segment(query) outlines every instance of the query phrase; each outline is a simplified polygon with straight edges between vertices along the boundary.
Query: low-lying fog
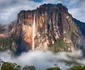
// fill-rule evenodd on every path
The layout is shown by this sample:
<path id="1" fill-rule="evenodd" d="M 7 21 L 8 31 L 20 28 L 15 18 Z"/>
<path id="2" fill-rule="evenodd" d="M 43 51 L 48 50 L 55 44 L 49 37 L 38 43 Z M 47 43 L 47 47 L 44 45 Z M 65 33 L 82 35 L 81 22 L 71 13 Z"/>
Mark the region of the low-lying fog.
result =
<path id="1" fill-rule="evenodd" d="M 0 59 L 3 61 L 7 62 L 11 62 L 16 63 L 22 66 L 22 67 L 26 65 L 30 65 L 28 66 L 32 65 L 36 67 L 36 70 L 46 70 L 46 68 L 52 67 L 56 66 L 61 68 L 62 70 L 66 70 L 74 64 L 78 64 L 83 65 L 85 64 L 85 59 L 83 58 L 82 57 L 82 53 L 79 49 L 79 51 L 69 52 L 62 52 L 54 53 L 50 51 L 46 51 L 37 50 L 33 51 L 30 51 L 26 53 L 24 53 L 20 56 L 18 57 L 14 57 L 10 51 L 0 52 Z"/>

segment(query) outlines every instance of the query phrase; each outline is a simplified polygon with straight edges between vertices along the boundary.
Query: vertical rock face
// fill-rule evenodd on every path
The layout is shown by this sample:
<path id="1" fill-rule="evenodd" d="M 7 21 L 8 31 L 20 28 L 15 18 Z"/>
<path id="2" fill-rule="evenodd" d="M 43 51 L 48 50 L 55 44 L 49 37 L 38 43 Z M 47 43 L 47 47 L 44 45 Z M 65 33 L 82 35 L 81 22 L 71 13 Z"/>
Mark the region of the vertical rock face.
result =
<path id="1" fill-rule="evenodd" d="M 19 29 L 20 27 L 20 31 L 18 31 L 18 28 L 16 33 L 21 32 L 19 34 L 20 38 L 20 42 L 19 40 L 20 44 L 19 42 L 18 45 L 17 52 L 20 53 L 24 51 L 28 51 L 28 50 L 32 49 L 32 44 L 33 30 L 33 23 L 34 19 L 33 12 L 31 11 L 21 11 L 18 16 L 18 24 L 17 22 Z"/>
<path id="2" fill-rule="evenodd" d="M 64 50 L 68 51 L 72 51 L 79 48 L 76 47 L 79 45 L 77 41 L 79 41 L 81 37 L 81 34 L 78 28 L 72 19 L 72 17 L 68 12 L 67 8 L 65 7 L 61 4 L 54 5 L 50 4 L 45 4 L 43 5 L 38 8 L 37 7 L 37 12 L 35 12 L 36 14 L 36 18 L 37 30 L 36 34 L 37 32 L 35 39 L 35 49 L 40 49 L 44 50 L 42 49 L 46 50 L 49 49 L 55 51 L 64 51 Z"/>
<path id="3" fill-rule="evenodd" d="M 27 51 L 31 49 L 32 49 L 34 43 L 34 48 L 37 49 L 46 50 L 61 51 L 72 51 L 79 48 L 77 47 L 80 46 L 79 42 L 81 38 L 82 35 L 80 31 L 74 22 L 71 15 L 68 13 L 68 9 L 64 6 L 61 4 L 54 5 L 52 4 L 45 4 L 43 5 L 42 5 L 36 9 L 31 11 L 30 10 L 26 11 L 21 11 L 18 16 L 18 24 L 19 26 L 17 27 L 21 27 L 20 31 L 17 30 L 17 32 L 20 32 L 21 31 L 20 35 L 18 36 L 22 35 L 21 38 L 22 39 L 18 49 L 19 52 L 20 48 L 22 52 L 22 50 L 25 51 L 23 50 Z M 34 29 L 34 33 L 35 33 L 34 37 L 35 36 L 33 40 L 32 37 L 33 39 L 33 28 Z M 35 27 L 35 29 L 33 27 L 33 24 Z M 35 18 L 34 20 L 34 16 L 35 14 Z M 34 25 L 34 21 L 35 23 L 35 25 Z"/>
<path id="4" fill-rule="evenodd" d="M 21 28 L 22 32 L 23 37 L 22 35 L 23 38 L 23 41 L 27 43 L 29 43 L 29 49 L 33 48 L 31 47 L 32 45 L 32 30 L 33 22 L 34 18 L 33 20 L 33 15 L 31 11 L 25 12 L 26 11 L 21 11 L 18 17 L 19 17 L 18 21 L 19 22 L 17 23 L 22 25 L 22 30 Z"/>
<path id="5" fill-rule="evenodd" d="M 68 9 L 64 6 L 61 4 L 53 5 L 55 4 L 46 4 L 42 5 L 36 9 L 35 10 L 21 11 L 18 15 L 17 23 L 16 24 L 12 24 L 9 26 L 10 28 L 11 37 L 16 36 L 17 40 L 15 41 L 16 45 L 16 54 L 20 53 L 24 51 L 28 51 L 34 48 L 34 49 L 47 50 L 51 50 L 56 52 L 57 51 L 72 51 L 82 48 L 84 48 L 83 44 L 81 44 L 82 38 L 84 38 L 83 34 L 81 33 L 82 31 L 80 30 L 78 25 L 74 21 L 72 17 L 68 12 Z"/>

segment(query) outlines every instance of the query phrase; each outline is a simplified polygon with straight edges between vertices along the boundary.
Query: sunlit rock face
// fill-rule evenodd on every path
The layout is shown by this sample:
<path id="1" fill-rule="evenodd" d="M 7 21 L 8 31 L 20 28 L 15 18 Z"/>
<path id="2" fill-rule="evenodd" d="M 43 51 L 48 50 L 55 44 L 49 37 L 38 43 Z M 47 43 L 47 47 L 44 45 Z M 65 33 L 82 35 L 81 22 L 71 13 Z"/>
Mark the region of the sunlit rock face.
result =
<path id="1" fill-rule="evenodd" d="M 27 12 L 23 11 L 22 10 L 18 17 L 19 19 L 18 20 L 19 22 L 17 23 L 22 25 L 22 31 L 23 37 L 22 35 L 24 42 L 25 40 L 25 42 L 30 44 L 29 49 L 33 48 L 31 47 L 32 45 L 32 30 L 33 22 L 34 18 L 33 20 L 33 13 L 32 15 L 31 11 Z"/>
<path id="2" fill-rule="evenodd" d="M 81 32 L 81 30 L 80 30 L 78 25 L 74 21 L 71 15 L 71 14 L 68 13 L 68 9 L 64 6 L 61 4 L 53 5 L 55 4 L 46 4 L 42 5 L 36 9 L 35 10 L 21 11 L 18 15 L 17 23 L 13 24 L 10 25 L 10 33 L 12 38 L 12 33 L 13 35 L 19 37 L 16 39 L 19 39 L 15 42 L 16 44 L 16 54 L 18 53 L 22 53 L 23 51 L 27 51 L 26 52 L 33 49 L 34 51 L 34 49 L 47 50 L 51 50 L 56 52 L 59 51 L 73 51 L 75 50 L 84 48 L 83 44 L 81 42 L 84 37 Z M 84 40 L 83 39 L 83 42 L 84 44 Z"/>
<path id="3" fill-rule="evenodd" d="M 21 11 L 18 16 L 18 21 L 17 25 L 18 23 L 21 27 L 21 32 L 20 30 L 21 34 L 20 32 L 21 39 L 19 40 L 21 41 L 18 46 L 19 46 L 17 50 L 18 53 L 20 50 L 20 53 L 24 51 L 26 51 L 27 53 L 27 51 L 32 49 L 32 44 L 33 40 L 32 42 L 33 32 L 33 26 L 34 16 L 32 11 Z"/>
<path id="4" fill-rule="evenodd" d="M 76 25 L 72 19 L 72 16 L 68 13 L 68 9 L 64 6 L 61 4 L 54 5 L 50 4 L 45 4 L 36 9 L 35 13 L 36 15 L 36 22 L 35 20 L 37 31 L 36 30 L 35 43 L 35 49 L 47 50 L 58 51 L 73 51 L 79 48 L 76 47 L 80 45 L 79 44 L 77 41 L 79 41 L 81 38 L 81 33 Z"/>

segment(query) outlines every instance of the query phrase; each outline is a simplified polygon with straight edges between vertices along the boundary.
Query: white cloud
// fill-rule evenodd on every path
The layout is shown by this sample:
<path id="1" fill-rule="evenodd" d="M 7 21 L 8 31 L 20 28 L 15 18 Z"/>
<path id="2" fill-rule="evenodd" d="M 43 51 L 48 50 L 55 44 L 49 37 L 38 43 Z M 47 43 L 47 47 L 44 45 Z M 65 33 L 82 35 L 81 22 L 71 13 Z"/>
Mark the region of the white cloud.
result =
<path id="1" fill-rule="evenodd" d="M 72 14 L 73 17 L 84 22 L 85 22 L 85 8 L 84 10 L 85 6 L 85 0 L 43 0 L 43 3 L 53 3 L 54 4 L 61 3 L 66 6 L 67 6 L 69 13 Z"/>
<path id="2" fill-rule="evenodd" d="M 52 4 L 62 3 L 62 1 L 60 0 L 43 0 L 43 3 L 54 3 Z"/>
<path id="3" fill-rule="evenodd" d="M 77 6 L 74 8 L 69 9 L 69 13 L 71 13 L 73 17 L 74 17 L 79 20 L 85 22 L 85 8 L 84 10 L 85 6 L 85 2 L 81 2 L 81 4 L 78 8 Z M 78 4 L 77 2 L 76 4 Z"/>
<path id="4" fill-rule="evenodd" d="M 77 14 L 78 14 L 79 9 L 77 8 L 72 8 L 74 9 L 70 9 L 69 12 L 74 15 Z"/>
<path id="5" fill-rule="evenodd" d="M 0 4 L 10 3 L 12 0 L 0 0 Z"/>
<path id="6" fill-rule="evenodd" d="M 68 68 L 73 65 L 70 63 L 70 65 L 66 64 L 66 62 L 64 61 L 71 62 L 76 62 L 82 65 L 84 64 L 85 60 L 85 59 L 81 58 L 83 59 L 78 59 L 82 57 L 82 52 L 80 51 L 75 51 L 71 53 L 72 52 L 62 52 L 54 53 L 50 51 L 46 51 L 36 50 L 34 51 L 30 51 L 26 53 L 24 53 L 20 56 L 18 57 L 14 57 L 10 51 L 2 52 L 0 52 L 0 59 L 6 62 L 14 62 L 22 66 L 22 67 L 26 65 L 30 65 L 28 66 L 32 65 L 36 67 L 37 69 L 38 70 L 46 70 L 46 68 L 53 67 L 54 67 L 56 63 L 58 67 L 59 66 L 62 70 L 67 70 L 67 68 Z"/>
<path id="7" fill-rule="evenodd" d="M 85 1 L 83 0 L 79 1 L 81 0 L 73 0 L 75 1 L 71 0 L 42 0 L 42 2 L 41 3 L 35 2 L 32 0 L 0 0 L 0 23 L 3 23 L 1 24 L 5 23 L 9 23 L 16 19 L 17 18 L 17 14 L 22 10 L 26 10 L 30 9 L 31 10 L 36 8 L 42 4 L 45 3 L 50 3 L 54 4 L 61 3 L 68 7 L 69 11 L 73 16 L 74 17 L 79 19 L 80 20 L 85 21 L 85 13 L 84 15 L 85 9 L 84 10 L 85 5 Z M 79 11 L 76 10 L 77 8 L 78 10 Z M 79 14 L 74 14 L 77 13 Z"/>
<path id="8" fill-rule="evenodd" d="M 5 23 L 5 24 L 9 23 L 13 21 L 17 18 L 18 13 L 22 10 L 26 10 L 30 9 L 30 10 L 34 9 L 40 5 L 41 4 L 33 1 L 27 0 L 14 0 L 16 1 L 12 0 L 3 0 L 1 1 L 0 2 L 0 17 L 1 15 L 0 19 L 0 23 Z"/>

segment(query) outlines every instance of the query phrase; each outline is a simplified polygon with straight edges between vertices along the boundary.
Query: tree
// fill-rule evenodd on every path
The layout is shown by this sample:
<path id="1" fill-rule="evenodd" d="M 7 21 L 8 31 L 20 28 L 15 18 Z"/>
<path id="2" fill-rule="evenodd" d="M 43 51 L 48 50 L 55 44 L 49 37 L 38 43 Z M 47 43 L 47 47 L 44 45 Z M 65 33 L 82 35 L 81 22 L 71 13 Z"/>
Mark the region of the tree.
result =
<path id="1" fill-rule="evenodd" d="M 22 70 L 35 70 L 37 69 L 33 66 L 27 66 L 26 64 L 25 68 L 24 66 Z"/>
<path id="2" fill-rule="evenodd" d="M 48 68 L 45 70 L 60 70 L 60 68 L 56 67 L 52 68 Z"/>
<path id="3" fill-rule="evenodd" d="M 74 66 L 69 69 L 67 70 L 83 70 L 82 67 L 83 66 Z"/>
<path id="4" fill-rule="evenodd" d="M 20 66 L 15 63 L 4 62 L 2 66 L 1 65 L 1 70 L 21 70 L 21 66 Z"/>
<path id="5" fill-rule="evenodd" d="M 17 65 L 15 69 L 17 70 L 21 70 L 21 66 L 19 65 Z"/>
<path id="6" fill-rule="evenodd" d="M 82 70 L 85 70 L 85 64 L 82 68 Z"/>
<path id="7" fill-rule="evenodd" d="M 10 63 L 6 62 L 5 61 L 1 67 L 1 70 L 15 70 L 14 66 Z"/>

